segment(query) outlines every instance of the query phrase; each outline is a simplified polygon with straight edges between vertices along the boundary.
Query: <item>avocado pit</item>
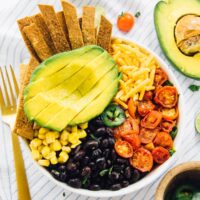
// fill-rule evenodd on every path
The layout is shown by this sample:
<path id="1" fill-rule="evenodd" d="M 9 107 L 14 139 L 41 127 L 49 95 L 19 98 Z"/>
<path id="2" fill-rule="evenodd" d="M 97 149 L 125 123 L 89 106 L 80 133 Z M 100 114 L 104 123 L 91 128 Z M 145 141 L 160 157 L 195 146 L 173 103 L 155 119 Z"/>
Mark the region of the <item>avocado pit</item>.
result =
<path id="1" fill-rule="evenodd" d="M 200 52 L 200 16 L 189 14 L 187 15 L 182 16 L 184 17 L 179 18 L 175 27 L 175 38 L 177 46 L 180 50 L 180 51 L 186 55 L 191 56 L 195 54 Z"/>

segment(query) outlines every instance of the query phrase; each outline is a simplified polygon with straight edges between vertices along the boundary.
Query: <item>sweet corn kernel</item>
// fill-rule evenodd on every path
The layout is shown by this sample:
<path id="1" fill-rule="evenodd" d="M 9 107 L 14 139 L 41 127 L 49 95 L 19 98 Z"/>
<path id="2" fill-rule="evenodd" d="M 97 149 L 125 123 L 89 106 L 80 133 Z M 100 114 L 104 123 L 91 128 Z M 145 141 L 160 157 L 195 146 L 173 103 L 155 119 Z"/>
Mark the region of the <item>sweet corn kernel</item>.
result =
<path id="1" fill-rule="evenodd" d="M 40 139 L 36 138 L 34 138 L 30 143 L 30 148 L 33 149 L 37 149 L 42 143 L 42 141 Z"/>
<path id="2" fill-rule="evenodd" d="M 40 153 L 42 149 L 45 145 L 42 144 L 42 145 L 38 147 L 38 150 Z"/>
<path id="3" fill-rule="evenodd" d="M 45 138 L 45 134 L 38 133 L 38 136 L 36 136 L 40 139 L 44 140 Z"/>
<path id="4" fill-rule="evenodd" d="M 62 147 L 60 142 L 57 140 L 54 141 L 54 142 L 50 144 L 50 147 L 52 151 L 57 151 L 61 150 Z"/>
<path id="5" fill-rule="evenodd" d="M 86 131 L 84 130 L 79 130 L 78 134 L 79 138 L 85 138 L 87 135 Z"/>
<path id="6" fill-rule="evenodd" d="M 81 144 L 81 141 L 79 140 L 78 139 L 77 143 L 71 145 L 71 148 L 74 148 L 80 144 Z"/>
<path id="7" fill-rule="evenodd" d="M 48 146 L 48 144 L 46 140 L 46 139 L 42 141 L 43 145 Z"/>
<path id="8" fill-rule="evenodd" d="M 45 158 L 49 160 L 55 156 L 56 156 L 56 153 L 53 151 L 49 153 Z"/>
<path id="9" fill-rule="evenodd" d="M 52 132 L 50 131 L 46 133 L 46 142 L 49 144 L 54 142 L 56 138 L 56 136 L 55 132 Z"/>
<path id="10" fill-rule="evenodd" d="M 71 129 L 71 131 L 72 133 L 76 133 L 78 130 L 77 126 L 73 126 Z"/>
<path id="11" fill-rule="evenodd" d="M 39 131 L 37 130 L 35 130 L 34 133 L 34 137 L 38 137 L 38 135 Z"/>
<path id="12" fill-rule="evenodd" d="M 68 140 L 71 144 L 76 144 L 78 142 L 79 138 L 78 134 L 76 132 L 74 132 L 70 134 L 69 133 Z"/>
<path id="13" fill-rule="evenodd" d="M 55 131 L 54 130 L 54 134 L 56 139 L 59 138 L 60 134 L 59 132 Z"/>
<path id="14" fill-rule="evenodd" d="M 42 156 L 44 157 L 48 156 L 48 155 L 50 152 L 50 148 L 48 146 L 44 146 L 41 151 Z"/>
<path id="15" fill-rule="evenodd" d="M 62 151 L 64 151 L 68 153 L 72 152 L 71 151 L 71 148 L 68 146 L 63 146 L 62 149 Z"/>
<path id="16" fill-rule="evenodd" d="M 68 141 L 66 140 L 60 140 L 60 143 L 64 146 L 68 144 Z"/>
<path id="17" fill-rule="evenodd" d="M 39 151 L 37 150 L 33 150 L 32 149 L 31 154 L 34 160 L 38 160 L 42 158 L 42 157 Z"/>
<path id="18" fill-rule="evenodd" d="M 51 164 L 55 165 L 56 164 L 58 163 L 57 157 L 55 156 L 50 159 Z"/>
<path id="19" fill-rule="evenodd" d="M 155 147 L 153 143 L 152 142 L 150 143 L 145 145 L 145 148 L 149 150 L 150 151 L 152 151 Z"/>
<path id="20" fill-rule="evenodd" d="M 65 130 L 63 130 L 60 136 L 60 140 L 67 140 L 68 138 L 69 132 L 68 132 Z"/>
<path id="21" fill-rule="evenodd" d="M 44 134 L 48 132 L 48 129 L 42 127 L 42 128 L 39 129 L 39 133 L 42 134 Z"/>
<path id="22" fill-rule="evenodd" d="M 69 156 L 66 152 L 62 151 L 59 155 L 58 162 L 61 163 L 65 163 L 69 158 Z"/>
<path id="23" fill-rule="evenodd" d="M 50 165 L 50 161 L 45 159 L 40 159 L 42 160 L 38 160 L 39 165 L 47 167 Z"/>
<path id="24" fill-rule="evenodd" d="M 69 126 L 67 126 L 66 129 L 67 132 L 71 132 L 71 127 Z"/>
<path id="25" fill-rule="evenodd" d="M 80 124 L 79 126 L 81 129 L 85 129 L 88 128 L 88 123 L 82 123 L 84 124 Z"/>

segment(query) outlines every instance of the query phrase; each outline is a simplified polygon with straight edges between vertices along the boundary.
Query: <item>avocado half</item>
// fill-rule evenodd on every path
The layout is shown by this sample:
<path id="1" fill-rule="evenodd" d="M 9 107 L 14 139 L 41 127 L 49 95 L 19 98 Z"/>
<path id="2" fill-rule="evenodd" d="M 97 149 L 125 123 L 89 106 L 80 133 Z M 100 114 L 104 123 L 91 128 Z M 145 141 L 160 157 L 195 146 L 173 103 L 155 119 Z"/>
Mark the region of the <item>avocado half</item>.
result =
<path id="1" fill-rule="evenodd" d="M 176 41 L 175 34 L 175 29 L 178 22 L 181 18 L 187 15 L 193 15 L 200 16 L 200 0 L 168 0 L 158 2 L 155 8 L 154 13 L 154 21 L 156 30 L 160 45 L 164 52 L 167 57 L 176 68 L 181 72 L 187 76 L 196 79 L 200 79 L 200 51 L 193 55 L 185 55 L 179 48 Z"/>

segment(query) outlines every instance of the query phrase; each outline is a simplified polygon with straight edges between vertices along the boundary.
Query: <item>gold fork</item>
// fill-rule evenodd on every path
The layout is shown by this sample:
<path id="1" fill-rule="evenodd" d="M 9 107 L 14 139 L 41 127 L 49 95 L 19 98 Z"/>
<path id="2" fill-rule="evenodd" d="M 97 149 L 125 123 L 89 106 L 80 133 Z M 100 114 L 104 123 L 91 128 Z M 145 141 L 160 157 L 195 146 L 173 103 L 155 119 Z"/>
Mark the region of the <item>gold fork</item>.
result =
<path id="1" fill-rule="evenodd" d="M 12 68 L 12 66 L 10 66 L 11 76 L 12 77 L 10 80 L 7 68 L 5 66 L 5 76 L 1 67 L 0 68 L 0 76 L 2 80 L 2 84 L 5 98 L 4 99 L 3 94 L 1 88 L 0 86 L 0 108 L 2 115 L 3 122 L 5 122 L 13 131 L 13 128 L 16 116 L 17 106 L 17 101 L 14 94 L 15 93 L 17 97 L 19 93 L 19 89 L 18 86 L 14 72 Z M 18 134 L 16 134 L 12 132 L 12 141 L 14 157 L 15 169 L 16 173 L 16 177 L 18 192 L 18 200 L 31 200 L 28 184 L 26 175 L 25 170 L 22 153 L 20 147 L 19 139 L 17 135 Z M 13 83 L 14 87 L 13 88 L 11 83 Z M 8 84 L 6 86 L 6 79 Z M 10 93 L 10 97 L 12 98 L 9 98 L 9 92 Z"/>

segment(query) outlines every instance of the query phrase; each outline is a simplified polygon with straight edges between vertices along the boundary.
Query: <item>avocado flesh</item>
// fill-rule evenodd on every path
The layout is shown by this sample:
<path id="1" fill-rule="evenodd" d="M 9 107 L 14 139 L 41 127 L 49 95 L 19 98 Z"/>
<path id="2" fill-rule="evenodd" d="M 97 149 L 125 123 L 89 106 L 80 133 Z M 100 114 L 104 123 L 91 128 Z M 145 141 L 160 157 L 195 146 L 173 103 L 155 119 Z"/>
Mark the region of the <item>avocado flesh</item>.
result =
<path id="1" fill-rule="evenodd" d="M 84 96 L 86 94 L 94 87 L 97 82 L 114 68 L 116 69 L 115 63 L 113 59 L 105 52 L 105 54 L 103 54 L 98 58 L 100 59 L 96 59 L 92 65 L 93 65 L 93 71 L 90 75 L 86 77 L 87 79 L 71 94 L 64 98 L 59 101 L 52 101 L 48 104 L 49 105 L 40 111 L 34 118 L 35 121 L 40 124 L 44 124 L 48 123 L 49 120 L 54 117 L 55 113 L 57 113 L 63 109 L 63 105 L 73 103 L 77 100 Z"/>
<path id="2" fill-rule="evenodd" d="M 73 101 L 73 104 L 68 104 L 68 102 L 62 102 L 63 106 L 62 110 L 55 115 L 47 124 L 44 124 L 42 123 L 44 127 L 49 128 L 54 130 L 59 131 L 63 130 L 73 119 L 73 118 L 91 103 L 96 98 L 108 88 L 108 83 L 110 83 L 109 85 L 114 82 L 118 74 L 118 72 L 117 68 L 114 68 L 108 73 L 100 80 L 98 82 L 89 93 L 88 93 L 82 98 L 76 101 Z M 108 101 L 105 107 L 104 107 L 101 105 L 95 105 L 98 106 L 102 106 L 102 109 L 105 109 L 109 102 Z M 113 90 L 112 95 L 113 93 L 113 97 L 116 93 L 116 90 Z M 83 117 L 82 121 L 85 121 Z M 118 77 L 117 80 L 118 82 Z"/>
<path id="3" fill-rule="evenodd" d="M 177 69 L 187 76 L 192 77 L 190 78 L 200 79 L 200 58 L 199 53 L 198 53 L 193 56 L 189 56 L 185 55 L 178 49 L 174 36 L 174 29 L 179 18 L 180 18 L 185 15 L 190 14 L 194 14 L 199 15 L 200 11 L 200 1 L 198 0 L 172 0 L 167 2 L 165 1 L 161 1 L 156 5 L 154 13 L 154 20 L 157 33 L 160 44 L 167 57 Z"/>
<path id="4" fill-rule="evenodd" d="M 37 120 L 35 117 L 50 104 L 58 101 L 69 96 L 87 79 L 90 74 L 93 75 L 96 67 L 98 66 L 98 62 L 100 63 L 109 56 L 107 52 L 105 52 L 100 55 L 96 57 L 92 57 L 95 59 L 93 59 L 72 76 L 54 88 L 48 91 L 37 94 L 37 95 L 29 100 L 26 100 L 26 97 L 25 100 L 24 109 L 27 115 L 30 120 Z M 37 122 L 41 124 L 39 121 Z M 47 118 L 46 114 L 45 117 Z"/>
<path id="5" fill-rule="evenodd" d="M 111 102 L 112 99 L 117 92 L 118 91 L 119 79 L 117 79 L 109 86 L 96 98 L 85 108 L 79 113 L 75 117 L 70 123 L 69 121 L 69 125 L 72 126 L 82 123 L 88 122 L 91 119 L 99 115 L 103 112 L 105 108 L 108 104 L 107 102 Z M 97 105 L 101 105 L 102 106 L 97 106 Z M 84 118 L 84 122 L 83 120 Z"/>
<path id="6" fill-rule="evenodd" d="M 60 70 L 55 72 L 51 75 L 38 79 L 37 80 L 32 82 L 25 88 L 24 95 L 25 100 L 27 100 L 33 97 L 37 94 L 41 92 L 49 90 L 60 84 L 64 81 L 71 77 L 77 72 L 81 69 L 87 64 L 94 58 L 99 55 L 103 53 L 101 48 L 93 48 L 89 51 L 79 56 L 79 59 L 76 58 L 78 57 L 72 59 L 71 63 L 70 63 L 64 67 Z M 46 67 L 43 67 L 45 68 L 40 71 L 46 70 Z"/>
<path id="7" fill-rule="evenodd" d="M 32 75 L 30 81 L 31 82 L 35 81 L 37 79 L 38 81 L 41 77 L 42 79 L 51 75 L 62 69 L 64 67 L 72 62 L 72 61 L 77 59 L 77 57 L 81 56 L 86 53 L 92 49 L 100 48 L 94 45 L 89 45 L 75 50 L 73 51 L 63 52 L 55 55 L 42 62 L 36 69 Z"/>

